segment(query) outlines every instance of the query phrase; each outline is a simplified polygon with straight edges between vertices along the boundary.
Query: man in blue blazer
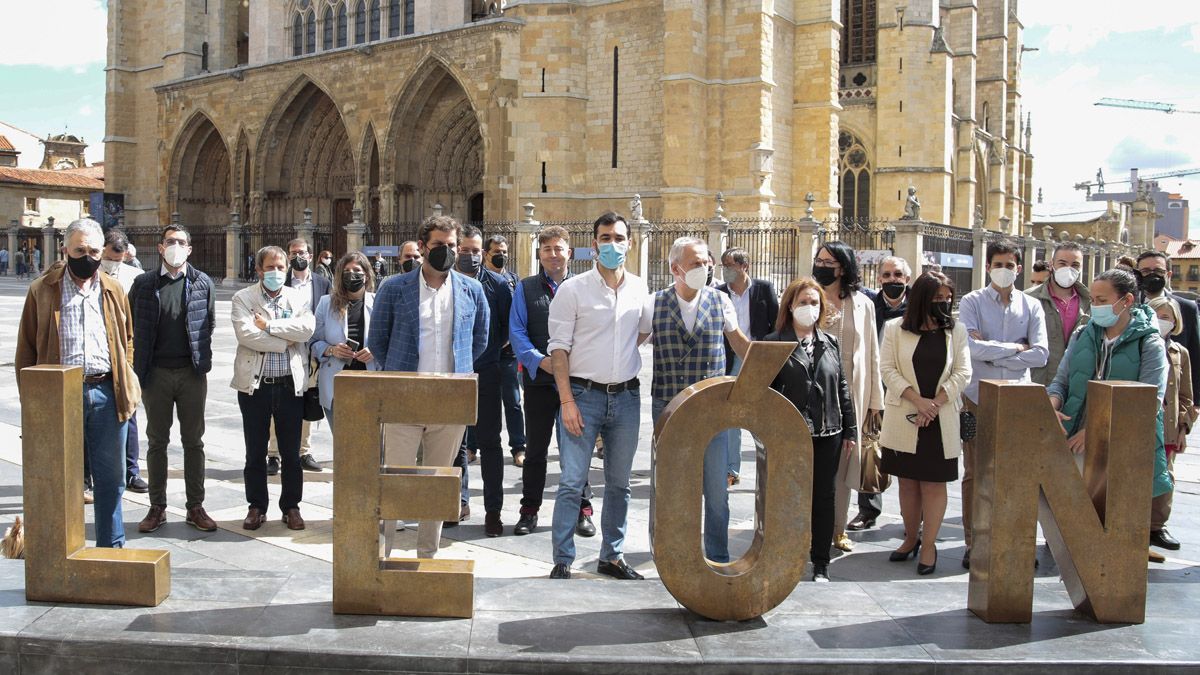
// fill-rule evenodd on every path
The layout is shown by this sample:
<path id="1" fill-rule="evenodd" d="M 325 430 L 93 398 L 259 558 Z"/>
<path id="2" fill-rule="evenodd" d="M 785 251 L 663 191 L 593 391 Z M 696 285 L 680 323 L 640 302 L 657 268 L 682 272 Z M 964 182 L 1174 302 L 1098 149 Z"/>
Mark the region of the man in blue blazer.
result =
<path id="1" fill-rule="evenodd" d="M 415 270 L 389 279 L 378 289 L 367 339 L 369 350 L 381 363 L 381 370 L 428 373 L 473 373 L 475 363 L 487 348 L 490 319 L 490 311 L 481 283 L 454 270 L 462 226 L 449 216 L 434 216 L 423 221 L 419 233 L 419 247 L 425 262 Z M 388 465 L 414 465 L 418 448 L 423 448 L 423 465 L 451 466 L 465 431 L 465 425 L 386 425 L 385 430 L 385 460 Z M 417 557 L 432 558 L 439 546 L 442 521 L 421 521 L 418 534 Z M 394 523 L 385 523 L 385 554 L 389 554 L 395 527 Z"/>

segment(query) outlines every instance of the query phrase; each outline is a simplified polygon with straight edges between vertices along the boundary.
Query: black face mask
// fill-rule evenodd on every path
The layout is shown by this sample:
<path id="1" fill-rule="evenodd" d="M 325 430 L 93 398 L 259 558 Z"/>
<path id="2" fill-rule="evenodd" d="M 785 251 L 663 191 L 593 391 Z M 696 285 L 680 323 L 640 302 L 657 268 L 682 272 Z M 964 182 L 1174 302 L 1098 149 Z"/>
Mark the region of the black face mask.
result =
<path id="1" fill-rule="evenodd" d="M 291 258 L 290 265 L 294 271 L 303 271 L 307 269 L 308 265 L 308 260 L 301 256 L 295 256 Z"/>
<path id="2" fill-rule="evenodd" d="M 67 263 L 70 273 L 76 278 L 82 280 L 90 279 L 95 275 L 101 264 L 101 259 L 94 259 L 87 255 L 79 257 L 68 257 Z"/>
<path id="3" fill-rule="evenodd" d="M 426 258 L 431 267 L 440 273 L 448 272 L 456 264 L 456 252 L 448 246 L 441 246 L 429 250 Z"/>
<path id="4" fill-rule="evenodd" d="M 504 254 L 496 254 L 491 257 L 491 262 L 493 266 L 500 269 L 504 268 L 507 262 L 507 256 Z"/>
<path id="5" fill-rule="evenodd" d="M 457 257 L 456 264 L 458 271 L 466 275 L 474 277 L 478 276 L 482 263 L 482 254 L 465 254 Z"/>
<path id="6" fill-rule="evenodd" d="M 947 300 L 942 302 L 936 302 L 932 303 L 932 316 L 937 323 L 942 326 L 948 325 L 952 317 L 952 303 Z"/>
<path id="7" fill-rule="evenodd" d="M 342 286 L 348 293 L 355 293 L 362 289 L 365 285 L 366 277 L 364 273 L 348 272 L 343 272 L 342 277 Z"/>
<path id="8" fill-rule="evenodd" d="M 714 267 L 710 266 L 708 268 L 706 280 L 706 286 L 711 286 L 714 278 Z"/>
<path id="9" fill-rule="evenodd" d="M 1151 273 L 1147 274 L 1139 273 L 1139 285 L 1144 292 L 1151 294 L 1156 294 L 1162 291 L 1165 287 L 1166 281 L 1165 276 L 1155 273 Z"/>
<path id="10" fill-rule="evenodd" d="M 828 267 L 813 267 L 813 277 L 821 286 L 826 287 L 837 281 L 836 271 L 834 268 Z"/>
<path id="11" fill-rule="evenodd" d="M 901 282 L 887 282 L 882 285 L 882 291 L 886 297 L 892 300 L 897 300 L 904 295 L 906 288 L 905 284 Z"/>
<path id="12" fill-rule="evenodd" d="M 401 270 L 405 273 L 411 272 L 413 270 L 417 267 L 419 263 L 417 259 L 406 259 L 401 264 Z"/>

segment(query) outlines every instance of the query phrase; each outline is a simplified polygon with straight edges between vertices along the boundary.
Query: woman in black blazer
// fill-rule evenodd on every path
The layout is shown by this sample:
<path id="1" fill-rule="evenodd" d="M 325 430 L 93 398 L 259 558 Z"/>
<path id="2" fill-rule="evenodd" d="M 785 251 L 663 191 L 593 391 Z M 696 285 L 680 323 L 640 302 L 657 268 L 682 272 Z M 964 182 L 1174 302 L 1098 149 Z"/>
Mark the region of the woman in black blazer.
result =
<path id="1" fill-rule="evenodd" d="M 841 454 L 855 451 L 857 429 L 852 399 L 842 367 L 838 342 L 833 336 L 818 328 L 827 325 L 832 313 L 821 286 L 812 278 L 802 278 L 790 284 L 784 293 L 776 323 L 776 330 L 764 340 L 794 342 L 796 347 L 771 386 L 790 400 L 801 413 L 812 436 L 813 450 L 813 472 L 810 558 L 813 565 L 813 581 L 829 582 L 827 570 L 833 538 L 835 505 L 835 481 Z"/>

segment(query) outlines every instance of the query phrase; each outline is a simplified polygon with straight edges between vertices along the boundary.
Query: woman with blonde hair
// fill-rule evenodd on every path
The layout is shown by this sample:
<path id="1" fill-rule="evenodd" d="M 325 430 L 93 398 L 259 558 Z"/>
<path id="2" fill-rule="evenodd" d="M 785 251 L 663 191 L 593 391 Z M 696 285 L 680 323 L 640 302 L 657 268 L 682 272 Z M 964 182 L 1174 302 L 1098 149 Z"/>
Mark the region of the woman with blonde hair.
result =
<path id="1" fill-rule="evenodd" d="M 1164 446 L 1169 474 L 1174 479 L 1173 470 L 1174 456 L 1185 449 L 1186 438 L 1196 420 L 1189 350 L 1169 338 L 1180 334 L 1183 329 L 1182 317 L 1178 305 L 1165 294 L 1150 300 L 1147 304 L 1155 313 L 1159 333 L 1166 345 L 1167 361 L 1167 381 L 1163 409 Z M 1150 541 L 1152 545 L 1169 550 L 1178 550 L 1181 544 L 1165 528 L 1172 510 L 1173 486 L 1171 490 L 1153 499 Z"/>
<path id="2" fill-rule="evenodd" d="M 900 507 L 905 530 L 904 543 L 889 556 L 892 562 L 902 562 L 911 557 L 918 558 L 917 573 L 923 576 L 935 572 L 937 559 L 936 541 L 947 505 L 947 483 L 958 479 L 958 459 L 962 451 L 959 423 L 962 392 L 971 380 L 972 369 L 966 329 L 952 318 L 954 287 L 951 280 L 939 272 L 926 272 L 916 279 L 908 293 L 908 306 L 903 317 L 891 320 L 884 327 L 880 361 L 881 374 L 886 388 L 884 412 L 880 438 L 883 471 L 899 479 Z"/>
<path id="3" fill-rule="evenodd" d="M 853 402 L 843 369 L 838 339 L 822 329 L 830 324 L 832 310 L 821 286 L 812 278 L 801 278 L 790 284 L 783 294 L 775 332 L 763 338 L 768 341 L 792 342 L 796 346 L 771 386 L 796 406 L 807 424 L 813 442 L 813 472 L 810 557 L 813 567 L 813 581 L 826 582 L 835 527 L 836 479 L 839 463 L 855 451 L 858 430 Z"/>
<path id="4" fill-rule="evenodd" d="M 319 361 L 318 382 L 320 400 L 331 429 L 333 428 L 333 378 L 341 370 L 378 370 L 379 366 L 365 343 L 369 329 L 375 294 L 374 276 L 370 262 L 364 254 L 358 251 L 352 251 L 345 254 L 334 266 L 332 290 L 329 295 L 322 297 L 314 311 L 316 325 L 309 343 L 312 356 Z"/>

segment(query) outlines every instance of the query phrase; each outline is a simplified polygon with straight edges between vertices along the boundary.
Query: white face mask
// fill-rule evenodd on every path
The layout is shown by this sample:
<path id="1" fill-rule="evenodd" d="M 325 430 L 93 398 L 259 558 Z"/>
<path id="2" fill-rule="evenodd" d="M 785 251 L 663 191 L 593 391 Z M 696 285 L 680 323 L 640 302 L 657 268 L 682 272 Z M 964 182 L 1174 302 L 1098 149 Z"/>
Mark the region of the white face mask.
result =
<path id="1" fill-rule="evenodd" d="M 172 244 L 166 248 L 163 254 L 164 261 L 171 267 L 178 268 L 187 260 L 188 252 L 186 248 L 178 244 Z"/>
<path id="2" fill-rule="evenodd" d="M 990 271 L 989 275 L 992 282 L 999 288 L 1007 288 L 1012 286 L 1015 282 L 1017 275 L 1015 270 L 1004 268 L 995 268 Z"/>
<path id="3" fill-rule="evenodd" d="M 798 325 L 806 328 L 811 327 L 816 323 L 820 313 L 820 305 L 802 305 L 792 309 L 793 318 Z"/>
<path id="4" fill-rule="evenodd" d="M 1175 329 L 1175 324 L 1172 320 L 1157 319 L 1158 328 L 1161 336 L 1165 338 L 1169 336 Z"/>
<path id="5" fill-rule="evenodd" d="M 114 261 L 106 259 L 101 259 L 101 267 L 105 273 L 111 276 L 116 275 L 122 263 L 119 261 Z"/>
<path id="6" fill-rule="evenodd" d="M 1073 287 L 1080 277 L 1081 273 L 1080 270 L 1070 267 L 1062 267 L 1054 270 L 1053 277 L 1056 284 L 1063 288 L 1068 288 Z"/>
<path id="7" fill-rule="evenodd" d="M 707 285 L 708 269 L 705 265 L 687 271 L 684 276 L 684 281 L 685 285 L 694 290 L 699 290 L 703 288 Z"/>

